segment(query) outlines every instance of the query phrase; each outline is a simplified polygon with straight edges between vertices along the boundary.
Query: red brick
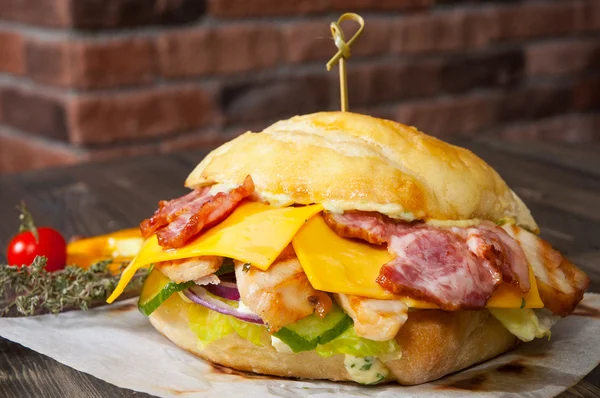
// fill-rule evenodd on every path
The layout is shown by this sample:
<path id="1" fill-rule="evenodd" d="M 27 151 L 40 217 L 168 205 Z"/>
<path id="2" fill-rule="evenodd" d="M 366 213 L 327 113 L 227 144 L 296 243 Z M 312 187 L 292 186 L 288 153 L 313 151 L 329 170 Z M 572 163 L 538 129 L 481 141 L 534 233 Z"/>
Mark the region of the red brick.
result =
<path id="1" fill-rule="evenodd" d="M 435 94 L 441 87 L 441 81 L 442 63 L 437 60 L 426 60 L 417 62 L 403 63 L 399 62 L 387 63 L 372 63 L 354 66 L 350 65 L 348 72 L 348 93 L 350 107 L 370 106 L 390 101 L 396 101 L 406 98 Z M 339 85 L 337 75 L 332 81 L 333 89 L 336 94 L 334 98 L 335 108 L 338 109 Z"/>
<path id="2" fill-rule="evenodd" d="M 194 21 L 202 16 L 206 7 L 206 0 L 70 0 L 73 24 L 75 28 L 90 29 L 99 29 L 151 25 L 177 25 Z"/>
<path id="3" fill-rule="evenodd" d="M 332 9 L 346 12 L 349 11 L 399 11 L 426 8 L 430 6 L 434 3 L 434 0 L 355 0 L 351 2 L 347 0 L 331 0 L 331 5 Z"/>
<path id="4" fill-rule="evenodd" d="M 315 20 L 300 21 L 287 24 L 282 28 L 283 39 L 286 58 L 291 63 L 320 60 L 327 61 L 338 51 L 333 41 L 329 27 L 331 19 L 319 19 Z M 387 53 L 390 47 L 391 29 L 391 24 L 388 19 L 378 18 L 370 18 L 367 27 L 351 48 L 352 57 L 377 55 Z M 352 37 L 354 30 L 350 30 L 353 26 L 343 24 L 342 28 L 345 29 L 347 41 Z"/>
<path id="5" fill-rule="evenodd" d="M 595 141 L 600 140 L 600 116 L 596 114 L 568 114 L 548 119 L 544 119 L 532 122 L 509 126 L 501 130 L 499 134 L 500 138 L 508 141 L 519 142 L 550 141 L 560 142 L 577 143 Z"/>
<path id="6" fill-rule="evenodd" d="M 267 68 L 277 64 L 281 57 L 281 39 L 279 30 L 272 26 L 266 26 L 259 24 L 234 24 L 210 28 L 195 28 L 176 31 L 161 35 L 158 39 L 158 50 L 161 74 L 166 77 L 178 77 L 222 73 L 229 73 L 249 71 Z"/>
<path id="7" fill-rule="evenodd" d="M 55 27 L 65 27 L 69 26 L 71 22 L 70 7 L 71 0 L 2 0 L 0 3 L 0 19 L 20 22 L 37 25 Z"/>
<path id="8" fill-rule="evenodd" d="M 368 26 L 364 29 L 362 34 L 352 46 L 351 51 L 352 57 L 369 56 L 389 53 L 392 34 L 392 24 L 390 20 L 381 18 L 368 18 Z M 346 39 L 349 40 L 354 33 L 354 30 L 346 29 L 346 25 L 342 23 L 342 27 L 346 33 Z M 334 46 L 334 53 L 330 54 L 333 56 L 338 49 Z M 353 23 L 352 27 L 357 25 L 352 22 L 348 23 Z"/>
<path id="9" fill-rule="evenodd" d="M 17 172 L 51 166 L 71 164 L 79 162 L 83 159 L 83 155 L 78 150 L 71 148 L 64 144 L 41 139 L 9 131 L 0 127 L 0 173 L 4 173 Z"/>
<path id="10" fill-rule="evenodd" d="M 70 66 L 70 50 L 69 43 L 65 41 L 45 41 L 30 39 L 26 45 L 25 57 L 26 71 L 27 75 L 35 81 L 51 85 L 65 86 L 69 86 L 73 85 L 73 78 Z"/>
<path id="11" fill-rule="evenodd" d="M 40 92 L 39 90 L 23 89 L 11 87 L 5 87 L 0 93 L 0 106 L 2 109 L 2 115 L 3 123 L 22 131 L 60 140 L 67 140 L 67 135 L 65 105 L 64 97 Z"/>
<path id="12" fill-rule="evenodd" d="M 526 59 L 526 72 L 530 75 L 555 75 L 570 74 L 584 70 L 597 68 L 600 67 L 600 41 L 595 39 L 586 40 L 578 39 L 564 41 L 534 44 L 528 46 L 525 53 Z"/>
<path id="13" fill-rule="evenodd" d="M 80 41 L 72 43 L 71 60 L 71 69 L 75 86 L 82 88 L 100 88 L 147 83 L 152 81 L 155 73 L 155 56 L 153 42 L 146 38 L 129 38 L 96 42 Z"/>
<path id="14" fill-rule="evenodd" d="M 155 74 L 155 61 L 153 44 L 149 39 L 141 38 L 130 38 L 101 41 L 82 40 L 78 41 L 50 41 L 30 40 L 27 46 L 27 70 L 28 76 L 37 81 L 47 84 L 87 89 L 92 88 L 104 88 L 145 83 L 151 82 Z"/>
<path id="15" fill-rule="evenodd" d="M 397 19 L 392 28 L 392 48 L 394 52 L 404 53 L 453 50 L 487 46 L 497 34 L 497 26 L 494 13 L 487 9 L 482 10 L 454 9 L 449 11 L 434 12 L 411 15 L 405 18 Z"/>
<path id="16" fill-rule="evenodd" d="M 597 75 L 593 76 L 582 77 L 577 80 L 573 90 L 573 103 L 575 108 L 579 110 L 591 110 L 600 108 L 600 76 Z"/>
<path id="17" fill-rule="evenodd" d="M 498 28 L 498 39 L 512 39 L 519 38 L 563 35 L 577 31 L 578 14 L 579 2 L 573 1 L 568 1 L 560 2 L 546 2 L 538 3 L 534 2 L 517 4 L 513 6 L 497 8 Z"/>
<path id="18" fill-rule="evenodd" d="M 216 68 L 214 59 L 211 59 L 214 43 L 214 34 L 212 30 L 201 28 L 199 29 L 189 29 L 171 32 L 160 35 L 157 39 L 157 49 L 160 73 L 166 77 L 177 77 L 199 75 L 214 73 Z"/>
<path id="19" fill-rule="evenodd" d="M 327 11 L 329 0 L 254 0 L 250 1 L 246 0 L 208 0 L 208 13 L 217 17 L 227 18 L 244 17 L 253 17 L 287 15 L 300 15 L 317 13 Z"/>
<path id="20" fill-rule="evenodd" d="M 337 51 L 332 39 L 329 27 L 330 20 L 323 19 L 316 20 L 304 20 L 285 24 L 282 29 L 282 34 L 283 46 L 286 58 L 288 62 L 295 63 L 318 60 L 326 60 L 334 55 Z"/>
<path id="21" fill-rule="evenodd" d="M 69 102 L 69 128 L 71 141 L 78 144 L 91 144 L 144 139 L 151 137 L 176 133 L 205 125 L 215 119 L 215 111 L 209 95 L 206 90 L 201 87 L 193 85 L 140 90 L 132 92 L 117 92 L 109 94 L 90 94 L 83 96 L 77 96 Z"/>
<path id="22" fill-rule="evenodd" d="M 298 75 L 294 76 L 247 83 L 229 83 L 222 88 L 220 101 L 226 125 L 238 124 L 243 126 L 247 129 L 251 128 L 250 124 L 256 121 L 258 126 L 264 128 L 269 121 L 285 118 L 298 114 L 308 113 L 326 109 L 330 102 L 329 91 L 330 76 L 324 72 L 317 75 Z"/>
<path id="23" fill-rule="evenodd" d="M 403 104 L 397 108 L 395 119 L 401 123 L 414 126 L 430 135 L 439 136 L 461 135 L 470 134 L 494 124 L 497 120 L 497 109 L 500 98 L 500 94 L 485 94 L 429 100 Z"/>
<path id="24" fill-rule="evenodd" d="M 22 36 L 16 32 L 0 31 L 0 73 L 9 73 L 15 75 L 22 75 L 25 69 L 24 64 L 24 40 Z"/>
<path id="25" fill-rule="evenodd" d="M 229 73 L 262 69 L 273 66 L 281 60 L 281 38 L 279 30 L 275 27 L 252 24 L 237 24 L 233 25 L 220 27 L 214 30 L 214 42 L 210 47 L 208 56 L 214 59 L 214 66 L 213 73 Z"/>

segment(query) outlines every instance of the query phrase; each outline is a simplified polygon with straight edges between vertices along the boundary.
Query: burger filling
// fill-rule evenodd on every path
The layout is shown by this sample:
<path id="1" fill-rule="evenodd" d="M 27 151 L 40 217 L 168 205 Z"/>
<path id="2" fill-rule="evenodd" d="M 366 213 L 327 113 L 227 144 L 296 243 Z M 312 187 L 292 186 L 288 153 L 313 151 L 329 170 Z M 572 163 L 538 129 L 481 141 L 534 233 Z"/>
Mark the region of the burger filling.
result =
<path id="1" fill-rule="evenodd" d="M 147 316 L 168 299 L 179 300 L 186 308 L 191 328 L 203 345 L 234 333 L 260 346 L 270 344 L 279 352 L 313 351 L 322 356 L 346 354 L 345 367 L 354 380 L 368 384 L 383 381 L 389 376 L 383 362 L 401 357 L 401 348 L 394 338 L 413 312 L 435 308 L 447 311 L 487 309 L 512 333 L 524 341 L 548 335 L 551 326 L 559 317 L 569 314 L 581 299 L 589 281 L 585 275 L 537 236 L 514 225 L 497 225 L 487 221 L 456 226 L 419 222 L 402 222 L 374 212 L 320 213 L 323 207 L 311 206 L 277 209 L 255 203 L 253 180 L 248 176 L 241 185 L 225 192 L 214 192 L 208 187 L 197 189 L 180 198 L 161 202 L 155 214 L 141 224 L 142 233 L 147 240 L 141 252 L 124 273 L 123 279 L 109 300 L 114 300 L 137 268 L 153 265 L 140 298 L 140 308 Z"/>

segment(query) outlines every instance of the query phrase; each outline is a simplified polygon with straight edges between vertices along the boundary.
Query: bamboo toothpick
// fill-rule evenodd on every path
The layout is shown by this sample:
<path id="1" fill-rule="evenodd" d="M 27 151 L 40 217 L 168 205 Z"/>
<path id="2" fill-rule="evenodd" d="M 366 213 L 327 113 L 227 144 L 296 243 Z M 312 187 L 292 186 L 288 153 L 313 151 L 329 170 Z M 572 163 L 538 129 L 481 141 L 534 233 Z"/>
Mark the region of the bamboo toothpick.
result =
<path id="1" fill-rule="evenodd" d="M 341 111 L 346 112 L 348 108 L 347 79 L 345 62 L 351 55 L 351 46 L 361 34 L 364 28 L 364 20 L 360 15 L 353 13 L 344 13 L 338 20 L 331 23 L 330 27 L 333 38 L 338 51 L 329 61 L 326 65 L 328 71 L 330 71 L 335 64 L 339 62 L 340 93 L 341 107 Z M 358 23 L 360 26 L 358 30 L 347 43 L 345 40 L 345 36 L 340 26 L 341 22 L 346 20 L 352 20 Z"/>

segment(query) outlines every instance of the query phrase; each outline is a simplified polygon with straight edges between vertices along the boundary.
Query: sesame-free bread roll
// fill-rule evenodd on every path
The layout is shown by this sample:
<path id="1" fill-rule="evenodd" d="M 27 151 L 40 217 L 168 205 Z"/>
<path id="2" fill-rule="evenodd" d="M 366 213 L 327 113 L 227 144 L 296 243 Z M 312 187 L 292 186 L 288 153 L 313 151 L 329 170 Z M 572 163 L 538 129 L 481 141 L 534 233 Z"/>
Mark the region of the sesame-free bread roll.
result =
<path id="1" fill-rule="evenodd" d="M 404 220 L 442 220 L 459 221 L 477 219 L 495 221 L 511 217 L 518 225 L 535 232 L 539 229 L 526 206 L 488 164 L 468 150 L 454 146 L 427 135 L 414 128 L 390 121 L 348 112 L 324 112 L 294 117 L 276 123 L 259 133 L 248 132 L 212 151 L 193 171 L 186 180 L 186 186 L 193 187 L 221 184 L 227 187 L 241 185 L 246 175 L 251 175 L 260 198 L 279 205 L 322 203 L 326 209 L 335 211 L 354 210 L 374 211 Z"/>
<path id="2" fill-rule="evenodd" d="M 412 312 L 395 338 L 402 348 L 402 358 L 384 363 L 390 372 L 387 380 L 409 385 L 424 383 L 494 357 L 517 345 L 517 339 L 486 310 L 446 312 L 439 310 L 421 310 Z M 183 349 L 208 361 L 238 370 L 284 377 L 346 381 L 352 380 L 344 365 L 344 355 L 321 357 L 314 350 L 293 354 L 277 352 L 270 343 L 266 330 L 262 348 L 232 333 L 203 347 L 192 330 L 188 326 L 188 305 L 176 293 L 149 316 L 152 325 L 162 334 Z"/>

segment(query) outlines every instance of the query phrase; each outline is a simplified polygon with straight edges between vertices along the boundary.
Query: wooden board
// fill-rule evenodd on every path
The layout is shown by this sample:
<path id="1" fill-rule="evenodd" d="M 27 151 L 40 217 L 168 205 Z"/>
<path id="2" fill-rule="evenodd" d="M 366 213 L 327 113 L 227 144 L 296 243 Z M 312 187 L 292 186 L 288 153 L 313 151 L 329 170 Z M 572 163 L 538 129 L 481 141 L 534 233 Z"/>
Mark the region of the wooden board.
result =
<path id="1" fill-rule="evenodd" d="M 45 170 L 13 175 L 0 176 L 0 261 L 4 261 L 5 249 L 9 239 L 18 228 L 17 214 L 14 208 L 20 200 L 25 200 L 36 219 L 37 225 L 52 225 L 66 236 L 99 234 L 136 225 L 155 210 L 158 200 L 176 197 L 186 192 L 183 182 L 190 171 L 203 158 L 204 153 L 182 153 L 172 155 L 123 159 L 116 161 Z M 592 145 L 516 144 L 480 140 L 456 142 L 473 151 L 491 164 L 528 205 L 541 228 L 543 237 L 588 272 L 592 282 L 589 291 L 600 292 L 600 147 Z M 56 397 L 102 397 L 149 396 L 116 387 L 83 373 L 76 371 L 40 354 L 0 338 L 0 397 L 31 397 L 35 396 Z M 600 368 L 596 368 L 584 380 L 560 396 L 565 397 L 600 396 Z"/>

